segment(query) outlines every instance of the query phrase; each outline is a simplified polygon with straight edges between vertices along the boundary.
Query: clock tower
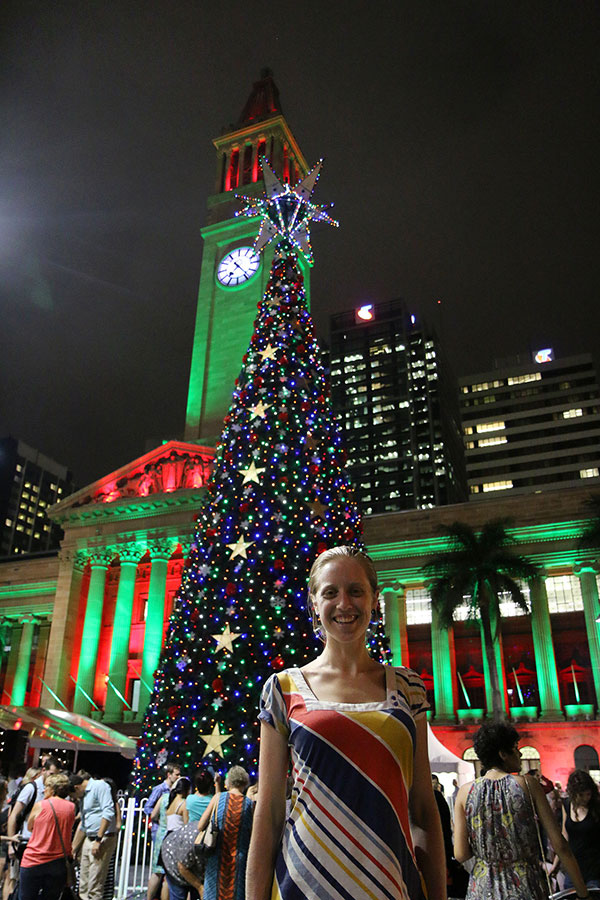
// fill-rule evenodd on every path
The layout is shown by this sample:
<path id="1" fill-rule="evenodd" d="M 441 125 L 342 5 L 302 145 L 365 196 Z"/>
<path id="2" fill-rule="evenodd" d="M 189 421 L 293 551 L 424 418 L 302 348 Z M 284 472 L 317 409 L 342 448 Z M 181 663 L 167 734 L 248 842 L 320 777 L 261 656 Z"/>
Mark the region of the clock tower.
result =
<path id="1" fill-rule="evenodd" d="M 306 176 L 308 169 L 303 155 L 283 115 L 276 86 L 270 70 L 265 69 L 254 86 L 237 123 L 213 141 L 217 157 L 215 192 L 209 197 L 207 223 L 201 232 L 204 242 L 186 414 L 185 440 L 214 445 L 220 436 L 223 420 L 229 408 L 235 381 L 242 367 L 242 358 L 250 342 L 258 304 L 264 293 L 272 262 L 275 241 L 258 256 L 251 249 L 260 226 L 260 217 L 235 217 L 241 205 L 234 195 L 259 196 L 265 191 L 259 159 L 264 155 L 282 182 L 294 184 Z M 300 259 L 307 299 L 309 299 L 309 269 L 305 259 Z"/>

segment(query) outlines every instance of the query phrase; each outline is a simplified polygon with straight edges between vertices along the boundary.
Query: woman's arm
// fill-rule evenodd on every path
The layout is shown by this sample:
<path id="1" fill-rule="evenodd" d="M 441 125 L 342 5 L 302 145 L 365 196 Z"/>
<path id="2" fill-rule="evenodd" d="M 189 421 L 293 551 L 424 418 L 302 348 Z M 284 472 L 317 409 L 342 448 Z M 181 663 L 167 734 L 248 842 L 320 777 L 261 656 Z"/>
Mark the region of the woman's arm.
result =
<path id="1" fill-rule="evenodd" d="M 473 856 L 473 852 L 469 842 L 466 815 L 466 801 L 472 782 L 460 788 L 456 797 L 454 809 L 454 856 L 458 862 L 462 863 L 469 859 Z"/>
<path id="2" fill-rule="evenodd" d="M 218 796 L 216 793 L 211 799 L 206 809 L 202 815 L 198 823 L 198 830 L 199 832 L 203 831 L 207 828 L 213 809 L 215 805 L 218 801 Z"/>
<path id="3" fill-rule="evenodd" d="M 589 893 L 580 871 L 579 866 L 568 843 L 565 839 L 558 825 L 539 782 L 534 778 L 526 775 L 522 778 L 527 782 L 539 819 L 549 838 L 555 851 L 560 858 L 562 864 L 568 873 L 576 890 L 578 897 L 588 897 Z"/>
<path id="4" fill-rule="evenodd" d="M 154 805 L 150 818 L 152 822 L 158 822 L 160 816 L 160 812 L 163 804 L 168 794 L 165 792 Z"/>
<path id="5" fill-rule="evenodd" d="M 289 764 L 289 752 L 286 739 L 270 725 L 262 722 L 261 727 L 259 769 L 259 788 L 254 814 L 251 840 L 248 855 L 246 875 L 246 900 L 269 900 L 271 894 L 275 863 L 281 840 L 285 818 L 287 773 Z"/>
<path id="6" fill-rule="evenodd" d="M 31 811 L 27 822 L 27 826 L 30 832 L 32 832 L 34 823 L 41 809 L 41 801 L 35 803 Z"/>
<path id="7" fill-rule="evenodd" d="M 440 819 L 433 792 L 427 745 L 427 717 L 423 715 L 416 720 L 417 734 L 413 782 L 409 798 L 409 810 L 412 834 L 417 862 L 425 881 L 429 900 L 446 900 L 446 860 Z"/>
<path id="8" fill-rule="evenodd" d="M 202 895 L 204 884 L 203 879 L 201 879 L 192 871 L 184 866 L 180 861 L 178 864 L 178 870 L 181 876 Z"/>

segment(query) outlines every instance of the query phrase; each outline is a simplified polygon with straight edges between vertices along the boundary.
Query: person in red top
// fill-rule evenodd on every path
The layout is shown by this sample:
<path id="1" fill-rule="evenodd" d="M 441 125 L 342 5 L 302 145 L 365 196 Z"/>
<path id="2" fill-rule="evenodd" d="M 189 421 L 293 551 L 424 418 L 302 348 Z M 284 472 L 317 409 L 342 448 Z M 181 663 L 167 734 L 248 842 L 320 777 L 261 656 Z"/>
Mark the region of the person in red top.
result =
<path id="1" fill-rule="evenodd" d="M 45 782 L 43 799 L 34 806 L 29 817 L 28 824 L 31 836 L 21 862 L 19 888 L 19 900 L 57 900 L 67 882 L 67 870 L 65 854 L 71 855 L 71 838 L 75 815 L 75 806 L 69 798 L 71 787 L 68 775 L 58 773 L 47 777 Z"/>

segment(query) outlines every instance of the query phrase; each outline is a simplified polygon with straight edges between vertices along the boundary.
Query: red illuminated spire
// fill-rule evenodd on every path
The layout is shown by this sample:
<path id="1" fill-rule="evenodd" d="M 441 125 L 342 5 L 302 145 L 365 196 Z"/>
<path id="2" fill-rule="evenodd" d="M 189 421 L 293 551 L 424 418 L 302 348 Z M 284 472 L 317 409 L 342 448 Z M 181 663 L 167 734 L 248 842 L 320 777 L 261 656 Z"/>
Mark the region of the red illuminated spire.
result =
<path id="1" fill-rule="evenodd" d="M 275 115 L 283 115 L 278 89 L 273 79 L 272 69 L 266 68 L 260 72 L 260 80 L 255 82 L 249 97 L 243 109 L 237 124 L 241 126 L 251 124 L 271 117 Z"/>

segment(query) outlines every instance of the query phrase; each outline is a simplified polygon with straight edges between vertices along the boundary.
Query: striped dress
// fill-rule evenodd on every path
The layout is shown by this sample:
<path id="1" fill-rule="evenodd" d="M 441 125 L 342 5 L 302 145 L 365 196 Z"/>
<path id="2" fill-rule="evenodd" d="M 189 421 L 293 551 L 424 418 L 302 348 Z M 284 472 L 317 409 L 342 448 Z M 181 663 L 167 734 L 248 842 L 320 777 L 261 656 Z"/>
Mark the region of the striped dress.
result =
<path id="1" fill-rule="evenodd" d="M 415 861 L 408 816 L 408 797 L 412 781 L 417 716 L 424 714 L 428 706 L 423 682 L 409 669 L 386 667 L 386 701 L 351 704 L 322 702 L 315 697 L 299 669 L 291 668 L 272 676 L 263 688 L 259 718 L 277 729 L 287 739 L 291 753 L 294 782 L 291 805 L 275 867 L 272 900 L 421 900 L 427 895 Z"/>

